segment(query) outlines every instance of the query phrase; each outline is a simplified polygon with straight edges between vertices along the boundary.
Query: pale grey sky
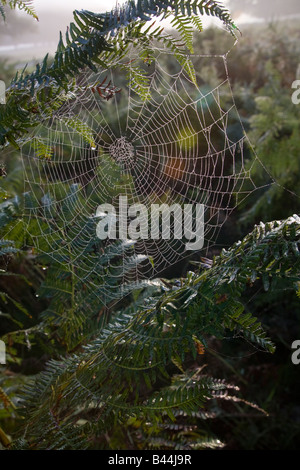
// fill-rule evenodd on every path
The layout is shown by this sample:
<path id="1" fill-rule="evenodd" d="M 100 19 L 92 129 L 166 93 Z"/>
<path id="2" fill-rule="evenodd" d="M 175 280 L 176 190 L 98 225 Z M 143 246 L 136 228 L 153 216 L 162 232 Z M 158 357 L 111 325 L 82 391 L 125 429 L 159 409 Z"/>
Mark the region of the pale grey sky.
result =
<path id="1" fill-rule="evenodd" d="M 21 59 L 26 62 L 32 60 L 37 60 L 44 56 L 47 52 L 54 54 L 58 43 L 60 30 L 65 35 L 67 27 L 73 20 L 73 11 L 76 9 L 80 10 L 85 9 L 97 12 L 101 12 L 110 11 L 116 4 L 116 0 L 33 0 L 33 6 L 39 18 L 38 24 L 29 16 L 27 22 L 32 24 L 32 29 L 27 28 L 23 36 L 18 35 L 10 38 L 4 43 L 0 45 L 0 56 L 8 57 L 12 60 Z M 205 28 L 212 24 L 222 27 L 222 22 L 215 18 L 203 16 L 202 21 Z M 17 15 L 28 16 L 22 11 L 17 11 Z M 166 20 L 165 26 L 169 27 L 169 21 Z M 123 0 L 118 3 L 123 4 Z"/>
<path id="2" fill-rule="evenodd" d="M 37 12 L 45 10 L 54 10 L 58 9 L 72 12 L 73 10 L 78 9 L 83 9 L 102 12 L 112 9 L 116 5 L 116 0 L 35 0 L 33 4 Z"/>

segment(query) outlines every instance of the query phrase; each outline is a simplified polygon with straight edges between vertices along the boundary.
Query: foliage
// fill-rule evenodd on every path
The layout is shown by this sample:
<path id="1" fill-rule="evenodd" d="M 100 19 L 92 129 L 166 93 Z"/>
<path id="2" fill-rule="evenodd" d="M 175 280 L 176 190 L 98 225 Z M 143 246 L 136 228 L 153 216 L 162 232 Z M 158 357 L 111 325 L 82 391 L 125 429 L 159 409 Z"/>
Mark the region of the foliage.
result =
<path id="1" fill-rule="evenodd" d="M 58 203 L 50 194 L 44 195 L 39 204 L 30 192 L 5 202 L 2 206 L 0 221 L 2 236 L 11 237 L 19 250 L 36 250 L 35 261 L 46 274 L 35 296 L 49 300 L 47 309 L 40 314 L 44 322 L 37 325 L 40 332 L 43 327 L 49 338 L 56 338 L 56 346 L 63 345 L 68 350 L 73 349 L 89 335 L 97 332 L 107 321 L 107 307 L 130 291 L 130 285 L 120 286 L 125 279 L 130 279 L 130 273 L 147 260 L 146 256 L 132 254 L 134 241 L 119 241 L 106 245 L 96 236 L 97 219 L 80 214 L 80 200 L 83 196 L 78 185 L 72 185 L 63 203 Z M 2 252 L 15 252 L 10 242 L 4 239 Z M 152 283 L 139 281 L 132 277 L 136 290 Z M 16 336 L 10 331 L 11 338 Z"/>
<path id="2" fill-rule="evenodd" d="M 266 336 L 260 323 L 249 312 L 245 313 L 241 295 L 248 285 L 262 277 L 266 289 L 273 289 L 278 278 L 285 277 L 292 286 L 299 278 L 300 258 L 299 254 L 300 232 L 300 218 L 295 216 L 285 221 L 258 225 L 250 234 L 214 259 L 210 268 L 201 270 L 199 274 L 191 273 L 179 283 L 175 282 L 160 295 L 148 298 L 146 303 L 133 313 L 120 312 L 82 351 L 49 363 L 47 367 L 26 390 L 23 405 L 28 431 L 25 437 L 30 448 L 45 449 L 73 449 L 85 447 L 97 448 L 98 436 L 114 434 L 116 426 L 136 425 L 150 427 L 141 442 L 134 444 L 145 449 L 156 444 L 163 448 L 168 448 L 165 432 L 178 415 L 191 417 L 220 391 L 230 390 L 232 386 L 211 378 L 211 374 L 204 374 L 202 368 L 190 366 L 203 353 L 209 336 L 223 338 L 230 334 L 241 335 L 270 352 L 274 352 L 274 345 Z M 203 439 L 196 431 L 197 439 L 174 441 L 170 447 L 181 448 L 206 447 L 208 436 Z M 186 421 L 180 425 L 189 426 Z"/>
<path id="3" fill-rule="evenodd" d="M 76 92 L 76 83 L 69 78 L 76 76 L 83 68 L 88 67 L 95 71 L 99 65 L 105 68 L 109 66 L 116 66 L 126 55 L 131 45 L 140 47 L 140 57 L 149 60 L 152 56 L 151 41 L 158 41 L 167 46 L 182 65 L 186 65 L 188 72 L 194 77 L 193 68 L 184 53 L 186 47 L 190 46 L 190 36 L 182 34 L 187 41 L 185 45 L 164 32 L 162 27 L 154 27 L 154 22 L 144 31 L 143 26 L 155 17 L 177 15 L 179 10 L 184 17 L 181 21 L 177 20 L 174 25 L 183 33 L 183 20 L 186 27 L 195 26 L 201 28 L 201 24 L 194 19 L 196 14 L 217 16 L 232 31 L 236 28 L 230 17 L 228 11 L 217 2 L 204 0 L 195 1 L 191 6 L 188 0 L 180 3 L 168 0 L 160 1 L 151 0 L 135 2 L 131 0 L 107 14 L 97 14 L 86 11 L 74 11 L 74 23 L 71 23 L 66 33 L 65 43 L 61 35 L 53 63 L 48 66 L 48 54 L 44 59 L 42 63 L 37 65 L 35 71 L 27 75 L 24 69 L 21 74 L 17 74 L 8 90 L 5 106 L 1 106 L 0 113 L 0 145 L 5 146 L 8 142 L 18 147 L 18 142 L 22 142 L 26 136 L 27 130 L 38 124 L 41 120 L 51 116 L 57 105 L 57 100 L 65 99 L 69 93 Z M 144 76 L 140 74 L 140 68 L 133 76 L 132 80 L 141 86 L 142 96 L 146 99 L 148 95 L 143 86 Z M 123 63 L 122 67 L 126 69 L 127 65 Z"/>
<path id="4" fill-rule="evenodd" d="M 38 20 L 38 18 L 36 14 L 32 5 L 33 1 L 31 0 L 23 0 L 25 1 L 19 0 L 1 0 L 0 3 L 0 13 L 3 19 L 5 20 L 5 10 L 4 8 L 7 4 L 11 9 L 15 9 L 17 8 L 24 11 L 35 19 Z"/>
<path id="5" fill-rule="evenodd" d="M 254 17 L 263 18 L 268 20 L 272 20 L 278 16 L 294 15 L 299 13 L 299 5 L 297 0 L 287 0 L 284 4 L 284 8 L 281 0 L 272 0 L 272 3 L 267 1 L 258 3 L 257 1 L 253 0 L 229 0 L 229 7 L 232 12 L 237 15 L 242 13 L 250 14 L 254 16 Z"/>
<path id="6" fill-rule="evenodd" d="M 292 103 L 289 91 L 282 90 L 273 72 L 274 84 L 271 92 L 264 94 L 262 89 L 260 96 L 255 99 L 257 112 L 251 118 L 249 122 L 251 131 L 249 135 L 262 161 L 270 176 L 268 180 L 272 183 L 250 209 L 244 213 L 243 220 L 247 221 L 260 218 L 271 217 L 281 217 L 286 211 L 286 190 L 291 190 L 291 207 L 297 210 L 299 206 L 299 201 L 296 195 L 299 191 L 299 156 L 300 145 L 299 138 L 299 107 Z M 252 170 L 257 181 L 262 181 L 265 176 L 258 166 Z"/>
<path id="7" fill-rule="evenodd" d="M 299 71 L 299 39 L 298 22 L 291 22 L 287 31 L 282 24 L 270 25 L 266 28 L 256 27 L 256 36 L 250 29 L 246 31 L 247 37 L 241 45 L 231 51 L 230 74 L 236 103 L 243 117 L 243 122 L 251 143 L 248 149 L 248 157 L 247 168 L 250 169 L 256 185 L 262 189 L 256 192 L 239 208 L 240 214 L 239 222 L 243 233 L 261 220 L 267 220 L 286 217 L 287 206 L 290 214 L 299 212 L 299 129 L 299 106 L 292 103 L 292 83 L 297 78 Z"/>

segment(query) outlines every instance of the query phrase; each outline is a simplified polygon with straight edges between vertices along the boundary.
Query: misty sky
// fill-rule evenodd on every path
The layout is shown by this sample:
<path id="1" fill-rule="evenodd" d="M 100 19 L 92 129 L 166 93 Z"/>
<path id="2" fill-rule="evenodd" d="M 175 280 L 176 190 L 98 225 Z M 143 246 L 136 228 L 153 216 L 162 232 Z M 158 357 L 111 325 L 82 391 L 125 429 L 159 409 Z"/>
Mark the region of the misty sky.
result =
<path id="1" fill-rule="evenodd" d="M 116 0 L 34 0 L 33 5 L 39 18 L 39 23 L 35 22 L 32 18 L 27 16 L 24 12 L 16 11 L 17 16 L 25 17 L 25 23 L 19 26 L 5 37 L 1 39 L 0 50 L 0 56 L 9 58 L 12 60 L 21 60 L 25 61 L 38 59 L 44 56 L 48 52 L 54 55 L 59 38 L 59 32 L 62 31 L 64 36 L 67 27 L 73 20 L 73 11 L 76 9 L 80 10 L 85 9 L 97 12 L 103 12 L 111 10 L 116 4 Z M 202 20 L 204 27 L 208 27 L 212 23 L 222 28 L 222 22 L 215 18 L 204 16 Z M 240 25 L 253 19 L 242 10 L 242 15 L 237 18 L 237 24 Z M 223 0 L 224 5 L 233 0 Z M 5 26 L 2 32 L 5 33 Z M 118 3 L 124 3 L 122 0 Z M 9 27 L 6 32 L 9 33 Z M 243 1 L 246 5 L 246 0 Z M 297 2 L 300 0 L 293 0 Z"/>
<path id="2" fill-rule="evenodd" d="M 24 60 L 24 62 L 40 59 L 48 52 L 54 55 L 59 38 L 60 30 L 64 35 L 68 25 L 73 21 L 73 11 L 84 9 L 96 12 L 101 12 L 110 11 L 116 4 L 116 0 L 33 0 L 33 6 L 39 18 L 38 23 L 22 11 L 16 11 L 17 16 L 25 18 L 27 26 L 20 26 L 16 29 L 1 42 L 0 47 L 0 56 L 9 58 L 11 60 Z M 212 22 L 211 18 L 202 18 L 205 27 Z M 213 23 L 217 23 L 216 19 L 213 19 Z M 119 3 L 123 4 L 123 0 Z"/>
<path id="3" fill-rule="evenodd" d="M 35 0 L 34 5 L 37 13 L 44 10 L 54 10 L 56 9 L 68 11 L 71 13 L 75 9 L 85 9 L 93 11 L 97 11 L 102 12 L 112 8 L 116 4 L 116 0 L 53 0 L 49 1 L 45 0 Z"/>

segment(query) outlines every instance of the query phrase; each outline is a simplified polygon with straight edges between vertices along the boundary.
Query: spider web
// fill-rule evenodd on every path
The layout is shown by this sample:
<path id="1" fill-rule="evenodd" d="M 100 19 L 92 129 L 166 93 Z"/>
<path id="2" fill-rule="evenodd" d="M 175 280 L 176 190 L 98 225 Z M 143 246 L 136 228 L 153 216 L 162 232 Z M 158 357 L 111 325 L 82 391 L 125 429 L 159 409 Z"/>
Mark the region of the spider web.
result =
<path id="1" fill-rule="evenodd" d="M 142 204 L 150 211 L 152 204 L 202 205 L 204 209 L 204 243 L 200 253 L 207 254 L 217 242 L 222 227 L 233 210 L 257 188 L 251 176 L 253 166 L 260 163 L 256 155 L 249 160 L 251 149 L 232 94 L 227 67 L 227 55 L 188 55 L 196 72 L 196 83 L 188 73 L 185 64 L 180 64 L 164 49 L 154 49 L 155 60 L 148 64 L 139 62 L 133 51 L 126 60 L 127 68 L 138 66 L 147 71 L 149 96 L 146 101 L 137 93 L 130 71 L 127 77 L 115 63 L 110 69 L 97 72 L 85 71 L 77 79 L 77 94 L 70 96 L 52 117 L 37 128 L 32 139 L 22 150 L 25 178 L 25 189 L 34 195 L 35 203 L 25 207 L 28 222 L 27 229 L 39 253 L 45 253 L 57 263 L 67 264 L 79 281 L 105 303 L 126 294 L 138 280 L 149 280 L 195 253 L 186 249 L 186 240 L 174 237 L 174 226 L 179 222 L 174 211 L 169 237 L 152 239 L 120 240 L 117 256 L 112 251 L 117 242 L 108 238 L 95 245 L 97 223 L 101 220 L 97 214 L 97 206 L 110 202 L 116 209 L 116 217 L 119 221 L 118 204 L 121 196 L 126 197 L 127 205 Z M 104 286 L 100 271 L 105 260 L 112 276 Z M 32 220 L 40 227 L 39 235 L 32 228 Z M 43 146 L 44 156 L 37 151 L 37 145 Z M 133 221 L 127 214 L 127 227 Z"/>

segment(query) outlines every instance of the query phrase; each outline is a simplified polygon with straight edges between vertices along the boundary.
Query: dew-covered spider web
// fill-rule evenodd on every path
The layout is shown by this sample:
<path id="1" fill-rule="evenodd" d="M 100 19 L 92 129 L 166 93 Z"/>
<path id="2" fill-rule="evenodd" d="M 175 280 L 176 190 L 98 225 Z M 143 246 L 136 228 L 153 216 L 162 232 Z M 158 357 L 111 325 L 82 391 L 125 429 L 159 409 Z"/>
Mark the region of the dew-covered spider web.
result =
<path id="1" fill-rule="evenodd" d="M 40 124 L 31 141 L 22 148 L 27 196 L 25 211 L 27 215 L 27 230 L 39 253 L 45 254 L 45 268 L 54 263 L 62 266 L 62 282 L 68 278 L 67 271 L 76 277 L 82 292 L 82 301 L 87 303 L 98 298 L 107 303 L 113 298 L 130 291 L 137 281 L 153 279 L 185 258 L 195 254 L 196 250 L 187 249 L 188 233 L 176 234 L 179 226 L 184 226 L 184 205 L 192 207 L 190 214 L 193 224 L 189 227 L 196 233 L 195 206 L 203 208 L 203 245 L 199 251 L 205 256 L 218 241 L 224 224 L 233 210 L 258 187 L 252 179 L 252 167 L 260 162 L 252 152 L 232 94 L 227 67 L 227 55 L 188 55 L 196 74 L 196 82 L 183 62 L 179 62 L 165 50 L 154 49 L 152 63 L 140 62 L 133 53 L 124 60 L 128 73 L 118 64 L 96 73 L 88 70 L 76 77 L 76 92 L 68 95 L 51 118 Z M 170 209 L 169 230 L 164 230 L 165 220 L 161 217 L 159 234 L 151 238 L 151 207 L 164 205 Z M 114 238 L 98 239 L 97 226 L 109 212 L 96 211 L 101 204 L 111 204 L 116 210 L 106 221 L 116 228 Z M 139 67 L 147 73 L 147 81 L 133 82 L 133 73 Z M 133 207 L 121 220 L 120 197 L 127 208 Z M 140 220 L 148 221 L 148 227 L 142 229 Z M 134 232 L 142 235 L 134 240 L 130 235 Z M 124 232 L 130 225 L 131 229 L 124 238 Z"/>

